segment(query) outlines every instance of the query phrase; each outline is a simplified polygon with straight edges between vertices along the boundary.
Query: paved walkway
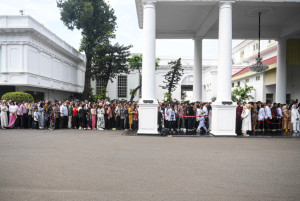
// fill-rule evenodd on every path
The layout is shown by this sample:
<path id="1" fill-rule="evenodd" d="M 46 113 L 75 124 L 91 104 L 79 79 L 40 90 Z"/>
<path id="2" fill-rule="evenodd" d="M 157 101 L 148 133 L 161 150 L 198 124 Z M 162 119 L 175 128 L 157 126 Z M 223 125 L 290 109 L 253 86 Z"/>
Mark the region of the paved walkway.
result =
<path id="1" fill-rule="evenodd" d="M 129 136 L 124 136 L 122 131 L 99 131 L 61 130 L 54 131 L 22 130 L 0 130 L 0 200 L 5 201 L 9 200 L 32 201 L 55 200 L 64 201 L 102 200 L 123 201 L 153 201 L 168 200 L 172 201 L 217 200 L 239 201 L 246 200 L 264 201 L 273 200 L 300 200 L 300 138 L 212 138 Z"/>

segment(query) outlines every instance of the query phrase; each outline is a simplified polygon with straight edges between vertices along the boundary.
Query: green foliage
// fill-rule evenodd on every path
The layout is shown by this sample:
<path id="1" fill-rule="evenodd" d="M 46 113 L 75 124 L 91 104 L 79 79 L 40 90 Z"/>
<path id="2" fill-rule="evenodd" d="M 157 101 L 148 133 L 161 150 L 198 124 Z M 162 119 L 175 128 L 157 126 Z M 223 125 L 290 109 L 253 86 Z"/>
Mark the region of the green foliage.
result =
<path id="1" fill-rule="evenodd" d="M 241 86 L 237 86 L 232 92 L 232 101 L 237 102 L 243 102 L 254 98 L 251 94 L 251 92 L 255 90 L 253 86 L 249 86 L 245 83 L 243 84 L 246 85 L 242 88 Z"/>
<path id="2" fill-rule="evenodd" d="M 80 51 L 84 51 L 86 56 L 86 64 L 85 83 L 83 95 L 84 100 L 89 96 L 90 80 L 92 77 L 92 61 L 97 45 L 104 44 L 112 38 L 116 38 L 114 34 L 116 27 L 116 17 L 113 10 L 108 3 L 104 0 L 57 0 L 57 7 L 60 8 L 61 19 L 65 25 L 71 30 L 77 29 L 81 31 L 82 37 L 80 48 Z"/>
<path id="3" fill-rule="evenodd" d="M 213 102 L 217 101 L 216 100 L 216 97 L 212 97 L 211 100 Z"/>
<path id="4" fill-rule="evenodd" d="M 141 78 L 142 78 L 141 74 L 142 64 L 142 55 L 133 55 L 129 60 L 129 68 L 132 70 L 138 70 L 140 80 L 139 81 L 139 85 L 134 89 L 132 89 L 131 98 L 130 97 L 131 102 L 132 102 L 135 96 L 137 91 L 142 88 L 142 82 Z M 156 59 L 155 67 L 156 71 L 159 66 L 159 64 L 160 58 L 156 58 Z"/>
<path id="5" fill-rule="evenodd" d="M 169 62 L 168 64 L 171 66 L 171 70 L 164 76 L 165 78 L 166 79 L 162 82 L 166 84 L 164 86 L 160 86 L 164 89 L 167 89 L 167 93 L 170 94 L 176 89 L 177 85 L 180 80 L 183 73 L 182 65 L 181 62 L 181 58 L 177 59 L 179 60 Z M 168 98 L 168 100 L 172 100 L 170 99 Z"/>
<path id="6" fill-rule="evenodd" d="M 109 81 L 113 81 L 113 80 L 118 74 L 123 73 L 129 73 L 128 64 L 130 53 L 129 49 L 133 46 L 129 46 L 119 45 L 117 42 L 115 45 L 111 45 L 108 41 L 107 43 L 100 45 L 98 45 L 95 52 L 95 56 L 92 61 L 92 72 L 93 76 L 91 76 L 95 79 L 101 79 L 104 83 L 105 88 L 107 88 L 107 85 Z"/>
<path id="7" fill-rule="evenodd" d="M 165 94 L 164 92 L 164 99 L 167 99 L 168 102 L 171 102 L 172 100 L 172 93 L 170 93 L 166 92 Z"/>
<path id="8" fill-rule="evenodd" d="M 21 100 L 28 101 L 34 101 L 34 99 L 32 95 L 28 93 L 20 92 L 10 92 L 5 94 L 0 98 L 3 100 L 11 100 L 15 102 L 15 101 L 18 102 L 23 101 Z"/>
<path id="9" fill-rule="evenodd" d="M 94 96 L 94 97 L 93 101 L 96 102 L 98 101 L 96 100 L 106 100 L 104 99 L 110 100 L 110 98 L 106 96 L 107 92 L 106 88 L 102 88 L 100 92 L 100 94 Z"/>

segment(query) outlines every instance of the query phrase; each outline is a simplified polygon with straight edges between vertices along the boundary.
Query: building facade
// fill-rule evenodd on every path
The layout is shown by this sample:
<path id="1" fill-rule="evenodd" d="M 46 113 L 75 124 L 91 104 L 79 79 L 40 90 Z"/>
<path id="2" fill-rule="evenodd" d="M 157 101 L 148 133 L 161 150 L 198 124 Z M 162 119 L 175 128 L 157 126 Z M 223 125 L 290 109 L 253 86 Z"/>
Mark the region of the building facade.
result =
<path id="1" fill-rule="evenodd" d="M 107 90 L 107 96 L 111 99 L 127 100 L 129 101 L 131 97 L 130 91 L 138 86 L 139 86 L 139 74 L 137 70 L 129 72 L 131 73 L 127 74 L 121 74 L 116 77 L 113 81 L 108 83 Z M 174 92 L 172 92 L 172 98 L 182 101 L 193 101 L 193 68 L 194 62 L 193 58 L 189 57 L 182 57 L 181 59 L 183 71 L 183 74 Z M 215 80 L 217 63 L 217 59 L 213 58 L 204 58 L 203 61 L 203 83 L 202 87 L 203 93 L 203 100 L 207 101 L 211 101 L 212 97 L 216 96 L 214 88 L 215 88 Z M 158 101 L 161 101 L 165 99 L 164 94 L 166 93 L 166 89 L 164 89 L 160 86 L 164 86 L 163 80 L 165 80 L 164 76 L 170 69 L 169 62 L 176 60 L 181 57 L 159 57 L 160 59 L 159 66 L 155 72 L 155 83 L 153 83 L 153 87 L 155 87 L 155 95 Z M 93 94 L 98 95 L 103 87 L 101 80 L 92 80 L 91 83 L 93 90 Z M 135 96 L 135 101 L 141 98 L 142 91 L 140 89 Z"/>
<path id="2" fill-rule="evenodd" d="M 261 41 L 261 55 L 263 58 L 263 63 L 269 66 L 269 69 L 263 73 L 259 73 L 251 72 L 249 67 L 254 63 L 257 56 L 258 50 L 258 40 L 245 40 L 240 44 L 233 49 L 233 59 L 234 63 L 238 65 L 242 65 L 247 66 L 240 71 L 232 74 L 232 90 L 237 86 L 245 87 L 245 83 L 246 85 L 254 87 L 255 91 L 252 92 L 253 99 L 248 101 L 261 101 L 265 102 L 267 101 L 276 102 L 276 86 L 279 86 L 276 83 L 277 76 L 280 78 L 284 75 L 279 74 L 277 75 L 277 68 L 278 42 L 274 40 L 265 40 Z M 290 103 L 293 101 L 298 101 L 300 97 L 300 81 L 298 78 L 300 74 L 300 64 L 298 60 L 300 51 L 300 40 L 287 40 L 287 47 L 286 45 L 287 53 L 287 61 L 286 73 L 287 77 L 286 84 L 287 89 L 286 92 L 286 102 Z M 288 50 L 292 50 L 293 54 L 292 52 Z"/>
<path id="3" fill-rule="evenodd" d="M 85 57 L 72 47 L 30 16 L 0 16 L 0 98 L 4 93 L 14 91 L 23 92 L 27 92 L 33 95 L 36 100 L 62 100 L 73 96 L 74 94 L 83 92 L 85 68 Z"/>

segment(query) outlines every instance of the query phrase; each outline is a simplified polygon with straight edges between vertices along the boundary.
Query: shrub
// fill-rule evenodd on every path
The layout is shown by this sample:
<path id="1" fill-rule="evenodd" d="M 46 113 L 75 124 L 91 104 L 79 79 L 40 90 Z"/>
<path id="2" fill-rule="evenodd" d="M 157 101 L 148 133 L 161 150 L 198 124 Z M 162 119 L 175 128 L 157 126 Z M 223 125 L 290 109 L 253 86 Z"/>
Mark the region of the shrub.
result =
<path id="1" fill-rule="evenodd" d="M 32 95 L 28 93 L 20 92 L 10 92 L 5 94 L 0 98 L 3 100 L 11 100 L 15 102 L 19 102 L 23 100 L 26 101 L 34 101 L 34 99 Z"/>

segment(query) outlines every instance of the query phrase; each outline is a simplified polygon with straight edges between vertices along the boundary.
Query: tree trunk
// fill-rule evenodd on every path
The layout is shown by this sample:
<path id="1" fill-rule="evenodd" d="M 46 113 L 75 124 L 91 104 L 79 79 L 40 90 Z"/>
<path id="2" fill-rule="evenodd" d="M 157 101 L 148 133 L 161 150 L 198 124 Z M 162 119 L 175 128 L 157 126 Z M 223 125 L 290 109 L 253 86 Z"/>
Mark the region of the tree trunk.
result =
<path id="1" fill-rule="evenodd" d="M 141 87 L 141 85 L 139 85 L 139 86 L 135 88 L 132 92 L 130 100 L 131 104 L 135 96 L 135 94 Z"/>
<path id="2" fill-rule="evenodd" d="M 89 93 L 91 85 L 91 79 L 90 75 L 91 67 L 91 57 L 87 57 L 86 66 L 85 79 L 84 90 L 82 94 L 82 99 L 84 100 L 88 99 L 90 94 Z"/>

